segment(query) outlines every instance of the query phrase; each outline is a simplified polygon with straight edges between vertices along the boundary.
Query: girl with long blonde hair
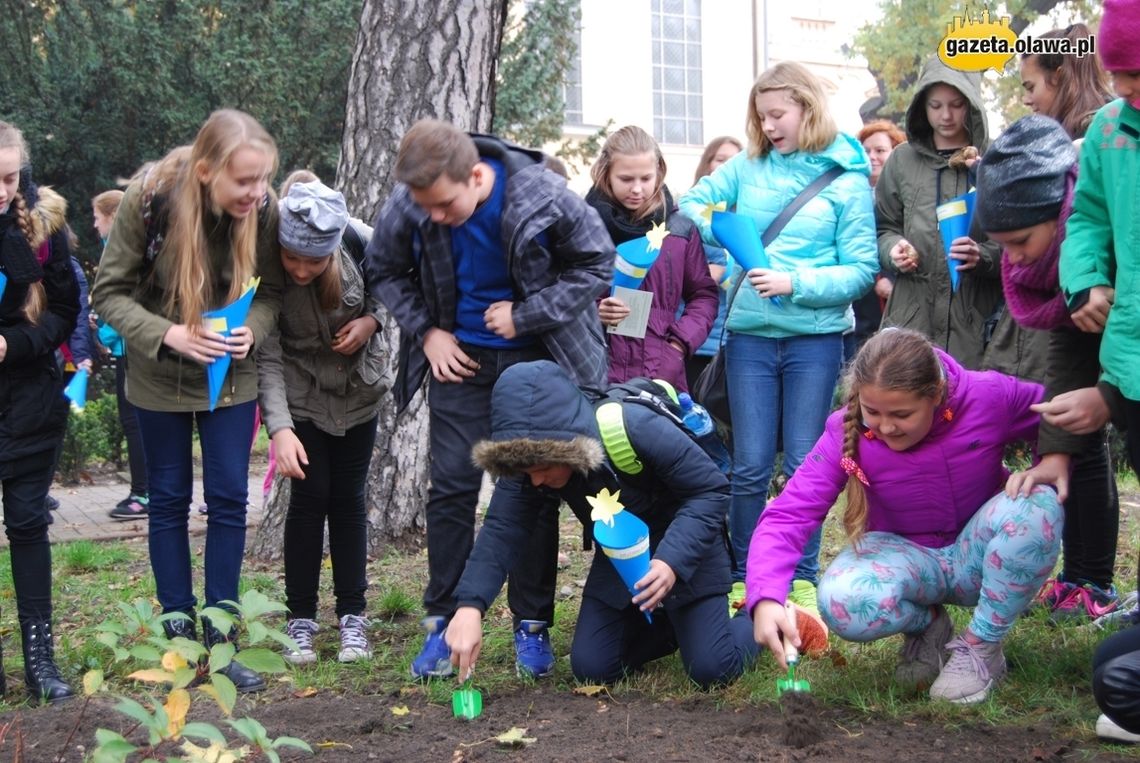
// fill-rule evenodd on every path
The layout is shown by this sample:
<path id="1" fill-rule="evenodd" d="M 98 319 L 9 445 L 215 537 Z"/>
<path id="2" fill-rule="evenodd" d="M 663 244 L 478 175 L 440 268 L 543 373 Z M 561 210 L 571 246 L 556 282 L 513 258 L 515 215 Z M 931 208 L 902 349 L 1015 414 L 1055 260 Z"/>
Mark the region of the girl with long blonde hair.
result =
<path id="1" fill-rule="evenodd" d="M 770 266 L 744 272 L 752 288 L 739 288 L 728 311 L 725 355 L 733 434 L 732 502 L 728 519 L 737 565 L 735 595 L 742 596 L 748 544 L 766 502 L 776 463 L 777 443 L 783 440 L 783 474 L 792 476 L 823 429 L 830 407 L 843 353 L 842 333 L 854 327 L 849 304 L 869 289 L 877 269 L 869 162 L 857 140 L 838 131 L 829 113 L 823 83 L 802 65 L 785 61 L 761 73 L 749 93 L 747 120 L 748 148 L 699 181 L 681 198 L 680 209 L 699 226 L 707 243 L 719 245 L 712 233 L 707 210 L 718 203 L 752 220 L 761 235 L 803 190 L 832 170 L 840 173 L 793 215 L 766 248 Z M 793 596 L 800 605 L 814 612 L 819 544 L 818 533 L 806 549 L 793 584 Z"/>
<path id="2" fill-rule="evenodd" d="M 95 290 L 95 310 L 122 335 L 130 349 L 126 397 L 134 405 L 146 453 L 149 495 L 149 547 L 157 594 L 164 612 L 186 615 L 165 622 L 168 635 L 196 636 L 188 525 L 193 476 L 192 433 L 196 426 L 200 438 L 207 520 L 204 603 L 209 607 L 236 600 L 245 539 L 249 445 L 253 432 L 257 390 L 257 374 L 251 350 L 271 332 L 279 312 L 283 274 L 278 253 L 276 203 L 269 184 L 278 164 L 275 142 L 254 118 L 238 110 L 215 111 L 200 129 L 192 145 L 175 149 L 129 186 L 123 198 L 102 259 Z M 235 301 L 253 275 L 261 279 L 245 322 L 220 334 L 202 315 Z M 235 661 L 224 671 L 240 692 L 265 688 L 260 676 Z M 213 405 L 208 390 L 207 367 L 228 354 L 231 363 Z M 203 618 L 203 637 L 207 646 L 233 638 Z"/>

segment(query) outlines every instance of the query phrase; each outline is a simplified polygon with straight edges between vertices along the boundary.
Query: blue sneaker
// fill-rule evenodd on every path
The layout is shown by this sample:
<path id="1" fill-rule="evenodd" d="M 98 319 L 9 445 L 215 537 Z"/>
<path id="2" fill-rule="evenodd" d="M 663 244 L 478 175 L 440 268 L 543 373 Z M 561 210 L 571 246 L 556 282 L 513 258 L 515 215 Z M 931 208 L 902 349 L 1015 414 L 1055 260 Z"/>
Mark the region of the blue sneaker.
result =
<path id="1" fill-rule="evenodd" d="M 446 618 L 442 616 L 427 616 L 421 622 L 421 626 L 427 634 L 421 651 L 411 664 L 410 671 L 413 678 L 420 679 L 435 677 L 445 677 L 453 674 L 453 667 L 450 660 L 450 650 L 444 639 L 444 635 L 446 628 Z"/>
<path id="2" fill-rule="evenodd" d="M 546 621 L 532 620 L 522 620 L 514 636 L 516 652 L 516 673 L 521 677 L 541 678 L 551 675 L 554 669 L 555 659 L 550 642 Z"/>

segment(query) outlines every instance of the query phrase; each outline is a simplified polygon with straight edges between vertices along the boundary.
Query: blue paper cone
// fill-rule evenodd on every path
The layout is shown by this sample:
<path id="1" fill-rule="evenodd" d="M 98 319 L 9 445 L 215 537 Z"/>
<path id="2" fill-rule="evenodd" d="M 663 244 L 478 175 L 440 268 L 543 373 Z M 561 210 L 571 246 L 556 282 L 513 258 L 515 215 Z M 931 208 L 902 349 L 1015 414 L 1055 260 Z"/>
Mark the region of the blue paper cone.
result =
<path id="1" fill-rule="evenodd" d="M 660 253 L 660 248 L 650 249 L 648 237 L 641 237 L 624 242 L 616 247 L 617 253 L 614 265 L 614 279 L 613 284 L 615 288 L 619 286 L 637 290 L 641 284 Z"/>
<path id="2" fill-rule="evenodd" d="M 86 369 L 80 368 L 76 372 L 64 390 L 64 395 L 70 400 L 72 409 L 78 413 L 83 413 L 87 400 L 87 393 L 89 374 Z"/>
<path id="3" fill-rule="evenodd" d="M 244 325 L 250 309 L 256 286 L 248 289 L 234 302 L 220 309 L 203 313 L 203 322 L 206 329 L 230 337 L 233 329 Z M 206 366 L 209 400 L 209 411 L 214 411 L 231 362 L 230 354 L 225 354 Z"/>
<path id="4" fill-rule="evenodd" d="M 634 585 L 650 571 L 649 529 L 644 521 L 627 511 L 622 511 L 613 515 L 612 526 L 602 521 L 594 521 L 593 536 L 607 558 L 615 568 L 632 596 L 639 592 Z M 652 622 L 651 614 L 645 611 L 646 619 Z"/>
<path id="5" fill-rule="evenodd" d="M 713 211 L 711 221 L 711 226 L 713 234 L 717 240 L 741 266 L 746 273 L 755 268 L 771 268 L 770 261 L 764 249 L 759 233 L 753 220 L 747 216 L 725 211 Z M 771 297 L 772 305 L 779 307 L 781 303 L 780 297 Z"/>
<path id="6" fill-rule="evenodd" d="M 7 279 L 6 275 L 2 272 L 0 272 L 0 300 L 2 300 L 6 287 Z"/>
<path id="7" fill-rule="evenodd" d="M 950 249 L 954 239 L 969 235 L 976 195 L 973 190 L 936 207 L 936 214 L 951 281 L 952 288 L 955 292 L 959 286 L 960 274 L 957 268 L 961 261 L 950 258 Z"/>

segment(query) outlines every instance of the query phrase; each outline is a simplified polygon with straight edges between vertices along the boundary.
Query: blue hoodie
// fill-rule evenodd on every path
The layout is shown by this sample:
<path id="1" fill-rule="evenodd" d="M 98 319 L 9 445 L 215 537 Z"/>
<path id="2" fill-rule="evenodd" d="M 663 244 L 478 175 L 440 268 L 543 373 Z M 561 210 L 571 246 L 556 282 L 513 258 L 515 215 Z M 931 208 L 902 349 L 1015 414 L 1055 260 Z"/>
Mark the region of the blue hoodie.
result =
<path id="1" fill-rule="evenodd" d="M 727 323 L 729 331 L 774 338 L 844 332 L 854 326 L 850 303 L 868 291 L 879 268 L 869 161 L 859 142 L 842 132 L 828 147 L 817 153 L 798 151 L 785 155 L 773 150 L 765 157 L 752 158 L 745 152 L 739 153 L 684 194 L 679 203 L 680 210 L 696 222 L 706 243 L 720 246 L 712 234 L 709 221 L 702 214 L 707 205 L 721 202 L 754 220 L 761 234 L 802 189 L 836 164 L 847 170 L 795 214 L 766 251 L 774 269 L 791 273 L 793 293 L 777 307 L 748 287 L 739 289 Z"/>

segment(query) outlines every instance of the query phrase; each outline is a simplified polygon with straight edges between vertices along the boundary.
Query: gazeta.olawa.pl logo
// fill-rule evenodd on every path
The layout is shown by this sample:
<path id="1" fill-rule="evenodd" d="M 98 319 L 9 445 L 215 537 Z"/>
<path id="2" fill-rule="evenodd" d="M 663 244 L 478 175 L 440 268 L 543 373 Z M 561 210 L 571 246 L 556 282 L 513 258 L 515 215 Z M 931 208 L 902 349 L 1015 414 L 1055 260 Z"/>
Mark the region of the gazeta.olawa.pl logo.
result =
<path id="1" fill-rule="evenodd" d="M 1072 39 L 1062 37 L 1054 38 L 1040 38 L 1028 35 L 1019 39 L 1010 26 L 1010 16 L 993 17 L 987 8 L 974 15 L 968 7 L 947 26 L 947 32 L 939 44 L 938 56 L 945 65 L 956 70 L 972 72 L 990 69 L 1000 73 L 1009 59 L 1016 55 L 1062 54 L 1080 57 L 1095 54 L 1095 36 Z"/>

